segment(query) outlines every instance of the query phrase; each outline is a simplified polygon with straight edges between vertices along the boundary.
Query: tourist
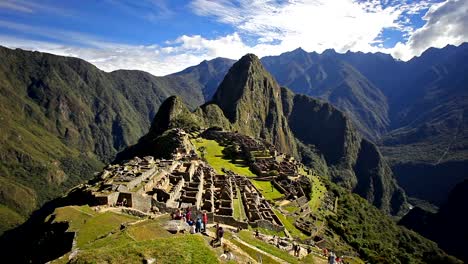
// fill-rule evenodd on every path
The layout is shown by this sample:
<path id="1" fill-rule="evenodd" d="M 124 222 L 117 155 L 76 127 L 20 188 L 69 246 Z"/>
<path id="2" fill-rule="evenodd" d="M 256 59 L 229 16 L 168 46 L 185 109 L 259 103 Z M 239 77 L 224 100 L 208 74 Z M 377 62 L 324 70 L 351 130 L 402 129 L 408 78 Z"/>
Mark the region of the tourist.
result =
<path id="1" fill-rule="evenodd" d="M 187 220 L 190 219 L 191 219 L 191 208 L 189 207 L 188 206 L 186 212 L 185 216 Z"/>
<path id="2" fill-rule="evenodd" d="M 259 237 L 259 232 L 257 228 L 255 232 L 255 237 L 259 238 L 257 237 Z"/>
<path id="3" fill-rule="evenodd" d="M 196 221 L 196 233 L 197 233 L 201 232 L 201 228 L 202 222 L 199 216 Z"/>
<path id="4" fill-rule="evenodd" d="M 190 225 L 190 232 L 191 234 L 195 234 L 196 232 L 196 228 L 194 224 L 192 222 L 192 225 Z"/>
<path id="5" fill-rule="evenodd" d="M 301 248 L 299 244 L 296 245 L 295 256 L 297 257 L 301 256 L 300 255 Z"/>
<path id="6" fill-rule="evenodd" d="M 190 226 L 194 226 L 194 221 L 191 219 L 190 218 L 187 222 L 188 225 Z"/>
<path id="7" fill-rule="evenodd" d="M 208 223 L 208 216 L 206 212 L 207 211 L 203 211 L 202 217 L 203 227 L 203 232 L 206 232 L 206 228 Z"/>
<path id="8" fill-rule="evenodd" d="M 124 204 L 122 205 L 126 207 L 127 205 L 127 200 L 128 199 L 124 198 L 122 204 Z"/>
<path id="9" fill-rule="evenodd" d="M 215 230 L 216 228 L 216 239 L 220 238 L 218 236 L 219 227 L 220 229 L 219 223 L 216 223 Z"/>
<path id="10" fill-rule="evenodd" d="M 217 235 L 220 245 L 222 245 L 222 241 L 224 233 L 224 231 L 222 227 L 219 227 L 217 234 Z"/>
<path id="11" fill-rule="evenodd" d="M 222 259 L 227 260 L 225 261 L 233 260 L 234 258 L 234 256 L 230 251 L 226 244 L 224 245 L 223 246 L 223 254 L 219 257 Z"/>
<path id="12" fill-rule="evenodd" d="M 298 256 L 297 255 L 298 249 L 297 251 L 298 246 L 295 241 L 294 243 L 293 241 L 293 245 L 292 248 L 294 256 Z"/>
<path id="13" fill-rule="evenodd" d="M 328 257 L 328 264 L 336 264 L 336 254 L 335 256 L 334 252 L 330 251 L 330 253 Z"/>

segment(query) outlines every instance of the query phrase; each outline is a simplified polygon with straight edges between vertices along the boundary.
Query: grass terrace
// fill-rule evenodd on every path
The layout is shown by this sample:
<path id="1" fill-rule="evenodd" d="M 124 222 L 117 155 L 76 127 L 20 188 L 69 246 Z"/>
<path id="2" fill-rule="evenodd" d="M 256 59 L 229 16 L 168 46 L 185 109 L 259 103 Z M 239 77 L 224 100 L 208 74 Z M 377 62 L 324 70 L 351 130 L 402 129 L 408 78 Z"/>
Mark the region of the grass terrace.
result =
<path id="1" fill-rule="evenodd" d="M 243 230 L 238 234 L 239 238 L 251 245 L 255 246 L 263 251 L 275 256 L 289 263 L 299 263 L 298 259 L 287 252 L 283 250 L 279 249 L 275 246 L 273 245 L 260 240 L 254 237 L 254 233 L 247 231 Z"/>
<path id="2" fill-rule="evenodd" d="M 313 176 L 310 177 L 310 178 L 312 182 L 311 201 L 310 199 L 309 204 L 311 210 L 313 213 L 317 212 L 317 211 L 320 206 L 325 195 L 327 191 L 326 187 L 322 182 L 319 177 Z"/>
<path id="3" fill-rule="evenodd" d="M 270 201 L 277 199 L 284 197 L 283 196 L 272 184 L 270 181 L 263 181 L 253 180 L 251 179 L 252 184 L 260 191 L 265 198 L 266 199 Z"/>
<path id="4" fill-rule="evenodd" d="M 247 218 L 243 204 L 241 200 L 241 193 L 239 188 L 236 189 L 237 193 L 237 198 L 233 199 L 233 215 L 235 219 L 242 221 L 246 219 L 248 219 Z"/>
<path id="5" fill-rule="evenodd" d="M 303 239 L 309 237 L 303 233 L 298 229 L 294 226 L 294 218 L 289 216 L 286 216 L 276 209 L 273 209 L 274 213 L 276 214 L 283 224 L 286 229 L 292 235 L 290 236 L 297 237 Z"/>
<path id="6" fill-rule="evenodd" d="M 245 245 L 237 240 L 233 238 L 232 234 L 228 232 L 224 236 L 232 242 L 232 243 L 258 262 L 260 262 L 260 258 L 261 259 L 261 263 L 268 264 L 278 264 L 279 262 L 268 256 L 259 252 L 254 249 L 249 247 L 250 246 Z"/>
<path id="7" fill-rule="evenodd" d="M 219 263 L 216 255 L 201 235 L 178 234 L 174 236 L 164 229 L 164 224 L 169 220 L 169 216 L 165 215 L 154 220 L 146 220 L 136 223 L 140 218 L 112 212 L 96 213 L 87 206 L 70 206 L 68 207 L 58 208 L 55 212 L 56 217 L 54 221 L 59 222 L 69 222 L 71 231 L 78 231 L 78 246 L 80 250 L 74 263 L 122 263 L 122 259 L 127 263 L 142 263 L 144 259 L 154 258 L 157 263 Z M 124 230 L 120 230 L 120 224 L 134 221 L 135 225 L 129 225 Z M 61 258 L 51 263 L 64 263 L 68 256 Z"/>
<path id="8" fill-rule="evenodd" d="M 197 154 L 202 157 L 203 156 L 200 150 L 201 146 L 205 148 L 205 152 L 204 157 L 209 164 L 211 166 L 215 169 L 218 174 L 225 174 L 222 172 L 222 168 L 233 171 L 235 174 L 251 177 L 257 177 L 250 169 L 243 160 L 238 160 L 233 163 L 230 159 L 226 159 L 223 154 L 224 147 L 214 140 L 209 140 L 201 138 L 196 139 L 191 141 L 195 146 L 197 150 Z"/>
<path id="9" fill-rule="evenodd" d="M 54 222 L 68 222 L 70 226 L 69 231 L 79 231 L 77 238 L 77 246 L 81 248 L 103 236 L 113 231 L 117 231 L 122 223 L 132 222 L 137 220 L 138 218 L 132 216 L 114 213 L 113 212 L 97 213 L 87 206 L 69 206 L 56 209 Z"/>

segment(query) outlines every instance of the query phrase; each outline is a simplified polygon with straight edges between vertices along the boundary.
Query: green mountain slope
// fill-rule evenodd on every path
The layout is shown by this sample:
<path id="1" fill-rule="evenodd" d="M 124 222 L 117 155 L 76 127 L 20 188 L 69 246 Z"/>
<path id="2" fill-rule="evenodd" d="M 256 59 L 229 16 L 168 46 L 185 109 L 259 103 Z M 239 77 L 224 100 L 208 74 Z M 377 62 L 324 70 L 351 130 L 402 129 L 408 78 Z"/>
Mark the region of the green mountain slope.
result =
<path id="1" fill-rule="evenodd" d="M 466 262 L 468 259 L 468 255 L 466 249 L 468 246 L 468 239 L 466 235 L 468 231 L 466 220 L 468 216 L 468 206 L 466 202 L 468 198 L 468 179 L 460 183 L 451 191 L 447 201 L 441 207 L 438 213 L 431 213 L 417 207 L 409 212 L 405 217 L 400 220 L 399 224 L 407 227 L 437 242 L 441 248 Z"/>
<path id="2" fill-rule="evenodd" d="M 0 204 L 25 217 L 41 204 L 61 194 L 71 187 L 88 179 L 107 162 L 114 158 L 117 152 L 136 142 L 150 126 L 152 120 L 163 100 L 174 94 L 180 95 L 191 109 L 203 103 L 204 99 L 202 91 L 193 87 L 197 80 L 179 76 L 156 77 L 142 71 L 118 71 L 107 73 L 80 59 L 52 55 L 43 53 L 9 49 L 0 47 L 0 57 L 2 61 L 0 68 L 0 151 Z"/>

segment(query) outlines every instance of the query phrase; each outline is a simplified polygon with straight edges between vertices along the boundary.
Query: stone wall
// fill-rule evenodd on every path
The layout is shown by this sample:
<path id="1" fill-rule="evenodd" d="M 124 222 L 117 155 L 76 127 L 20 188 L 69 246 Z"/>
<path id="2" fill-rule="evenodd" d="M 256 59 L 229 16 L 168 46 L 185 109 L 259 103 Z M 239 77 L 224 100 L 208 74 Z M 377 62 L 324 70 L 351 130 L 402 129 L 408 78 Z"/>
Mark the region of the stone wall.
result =
<path id="1" fill-rule="evenodd" d="M 215 223 L 219 222 L 220 223 L 233 226 L 234 227 L 240 227 L 243 229 L 248 229 L 248 223 L 244 222 L 238 221 L 231 216 L 218 215 L 214 214 L 213 219 Z"/>
<path id="2" fill-rule="evenodd" d="M 275 180 L 273 180 L 272 183 L 275 188 L 282 194 L 284 194 L 288 192 Z"/>
<path id="3" fill-rule="evenodd" d="M 156 167 L 154 167 L 150 169 L 145 171 L 139 176 L 131 181 L 127 184 L 128 189 L 131 190 L 140 184 L 141 184 L 141 182 L 145 180 L 154 174 L 156 170 Z"/>
<path id="4" fill-rule="evenodd" d="M 276 225 L 267 220 L 258 220 L 254 222 L 250 222 L 250 225 L 255 228 L 258 228 L 256 227 L 272 230 L 277 232 L 284 231 L 284 226 L 282 226 Z"/>
<path id="5" fill-rule="evenodd" d="M 138 194 L 133 193 L 132 196 L 132 203 L 131 207 L 142 211 L 144 212 L 148 212 L 151 210 L 152 202 L 152 197 L 150 196 L 145 196 Z"/>

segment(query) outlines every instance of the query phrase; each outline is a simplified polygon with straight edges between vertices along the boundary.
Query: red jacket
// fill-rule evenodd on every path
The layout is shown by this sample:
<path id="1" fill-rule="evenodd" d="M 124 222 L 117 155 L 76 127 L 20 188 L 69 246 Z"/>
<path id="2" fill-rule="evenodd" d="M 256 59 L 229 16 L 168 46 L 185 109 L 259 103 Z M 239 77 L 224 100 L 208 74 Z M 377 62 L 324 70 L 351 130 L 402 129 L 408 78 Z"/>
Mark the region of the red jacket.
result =
<path id="1" fill-rule="evenodd" d="M 206 223 L 204 224 L 208 223 L 208 217 L 206 213 L 205 212 L 202 216 L 202 219 L 203 223 Z"/>

